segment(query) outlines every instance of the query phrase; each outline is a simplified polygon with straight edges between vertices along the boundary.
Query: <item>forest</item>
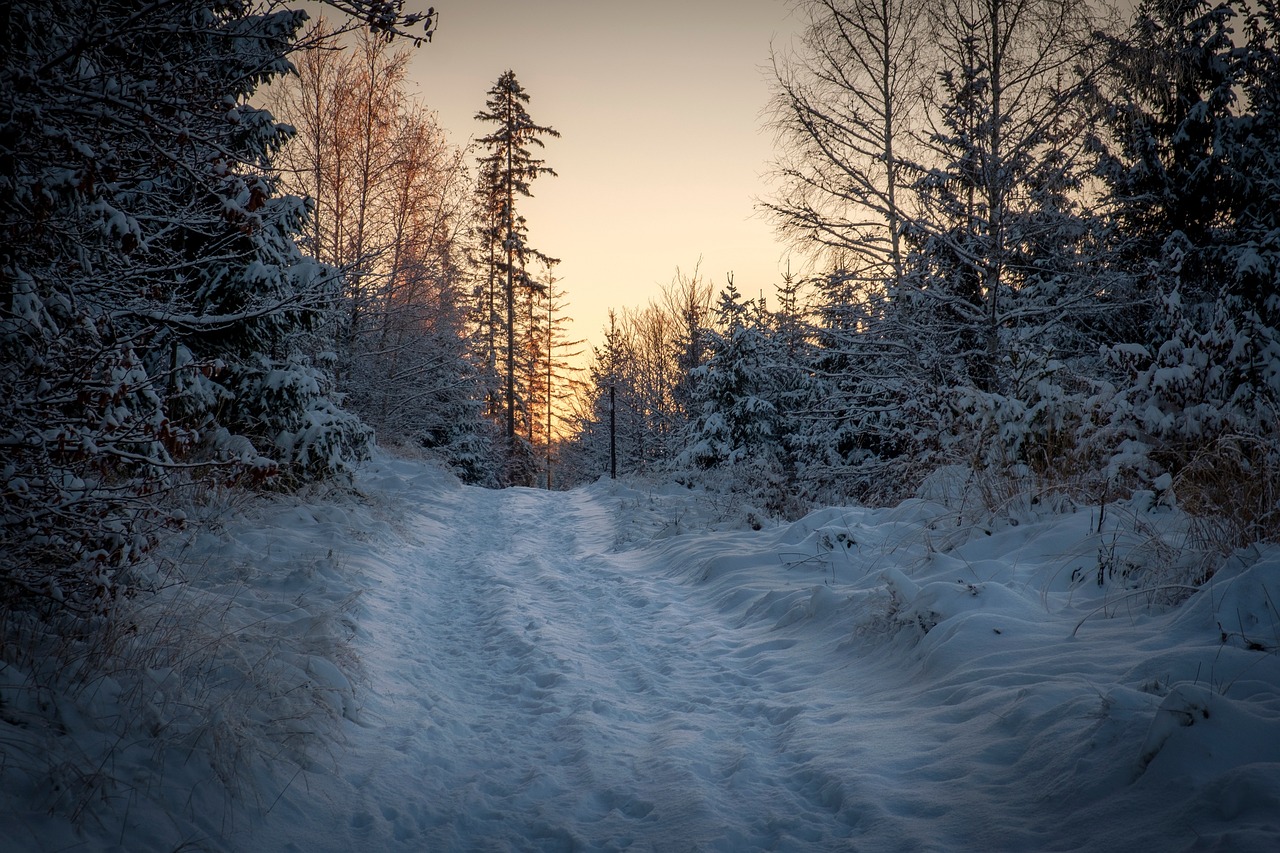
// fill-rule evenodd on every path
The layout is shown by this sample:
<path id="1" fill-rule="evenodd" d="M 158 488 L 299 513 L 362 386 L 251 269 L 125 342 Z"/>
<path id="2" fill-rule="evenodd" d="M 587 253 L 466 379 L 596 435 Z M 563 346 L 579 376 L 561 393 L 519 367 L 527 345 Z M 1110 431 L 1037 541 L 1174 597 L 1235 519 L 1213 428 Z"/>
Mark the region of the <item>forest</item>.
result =
<path id="1" fill-rule="evenodd" d="M 377 447 L 411 449 L 471 485 L 566 490 L 614 475 L 737 497 L 764 517 L 790 522 L 821 506 L 895 506 L 940 471 L 961 471 L 985 514 L 1108 505 L 1140 495 L 1188 514 L 1194 560 L 1177 584 L 1202 585 L 1238 550 L 1280 537 L 1280 7 L 1270 0 L 1143 0 L 1136 7 L 1057 0 L 795 0 L 803 35 L 768 58 L 773 94 L 765 119 L 777 149 L 759 205 L 791 249 L 794 266 L 768 296 L 745 296 L 723 271 L 678 268 L 659 300 L 615 309 L 607 329 L 573 333 L 553 247 L 538 248 L 522 203 L 555 174 L 555 116 L 540 116 L 514 70 L 495 68 L 492 89 L 477 94 L 472 142 L 458 146 L 408 83 L 409 57 L 437 37 L 435 12 L 406 9 L 403 0 L 326 0 L 312 17 L 278 0 L 14 0 L 0 6 L 0 659 L 57 693 L 135 631 L 139 601 L 184 582 L 160 546 L 192 525 L 191 501 L 341 489 Z"/>
<path id="2" fill-rule="evenodd" d="M 939 465 L 966 464 L 991 495 L 1051 493 L 1094 502 L 1155 485 L 1172 490 L 1226 549 L 1275 534 L 1277 492 L 1277 316 L 1276 13 L 1269 3 L 1145 3 L 1126 25 L 1115 10 L 1047 0 L 872 4 L 803 2 L 808 25 L 797 48 L 774 57 L 777 158 L 765 207 L 805 261 L 767 304 L 695 270 L 677 273 L 661 300 L 619 308 L 583 375 L 552 256 L 534 247 L 520 203 L 552 169 L 541 150 L 558 132 L 535 122 L 515 72 L 502 72 L 475 116 L 486 134 L 458 149 L 405 83 L 410 40 L 394 37 L 396 10 L 362 28 L 244 4 L 139 6 L 52 28 L 36 7 L 12 6 L 6 55 L 4 389 L 6 599 L 59 597 L 73 611 L 111 594 L 167 523 L 164 494 L 207 481 L 278 489 L 344 473 L 376 440 L 433 449 L 469 483 L 574 486 L 611 470 L 629 474 L 658 474 L 746 493 L 769 512 L 791 517 L 821 503 L 901 499 Z M 157 32 L 185 34 L 156 51 Z"/>
<path id="3" fill-rule="evenodd" d="M 1126 24 L 1115 10 L 1058 2 L 866 3 L 803 2 L 810 21 L 799 50 L 774 57 L 776 84 L 771 121 L 779 142 L 773 193 L 762 202 L 782 232 L 808 252 L 815 273 L 784 278 L 771 305 L 696 277 L 678 277 L 663 302 L 625 315 L 594 353 L 594 401 L 565 456 L 602 469 L 605 386 L 618 389 L 620 457 L 626 470 L 660 470 L 746 492 L 772 512 L 793 516 L 821 503 L 900 500 L 939 466 L 964 464 L 981 483 L 993 510 L 1006 500 L 1060 496 L 1096 504 L 1143 487 L 1176 496 L 1226 551 L 1276 532 L 1277 366 L 1273 106 L 1276 96 L 1276 9 L 1269 4 L 1144 2 Z"/>

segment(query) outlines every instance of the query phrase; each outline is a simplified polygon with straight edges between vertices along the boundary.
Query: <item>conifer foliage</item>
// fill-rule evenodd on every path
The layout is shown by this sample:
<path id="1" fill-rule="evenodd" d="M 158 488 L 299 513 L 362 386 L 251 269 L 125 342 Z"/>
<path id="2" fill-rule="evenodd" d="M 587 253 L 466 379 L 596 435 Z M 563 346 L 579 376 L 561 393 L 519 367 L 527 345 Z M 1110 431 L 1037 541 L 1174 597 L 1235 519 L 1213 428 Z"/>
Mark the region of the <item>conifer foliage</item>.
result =
<path id="1" fill-rule="evenodd" d="M 1131 38 L 1111 43 L 1114 74 L 1106 91 L 1108 136 L 1099 140 L 1100 168 L 1118 224 L 1117 252 L 1125 271 L 1151 293 L 1151 301 L 1133 318 L 1133 345 L 1119 348 L 1115 357 L 1128 368 L 1121 423 L 1130 448 L 1140 449 L 1146 475 L 1172 474 L 1187 503 L 1214 517 L 1234 519 L 1240 546 L 1280 526 L 1280 507 L 1275 503 L 1280 474 L 1280 243 L 1280 166 L 1277 162 L 1277 105 L 1280 101 L 1280 20 L 1272 3 L 1153 0 L 1140 5 Z"/>
<path id="2" fill-rule="evenodd" d="M 269 162 L 288 132 L 248 99 L 261 85 L 286 72 L 305 14 L 243 0 L 216 3 L 203 0 L 42 3 L 16 0 L 0 8 L 0 329 L 0 597 L 45 601 L 79 612 L 106 608 L 122 587 L 122 573 L 147 547 L 165 519 L 153 511 L 155 494 L 191 478 L 308 478 L 340 471 L 363 453 L 369 430 L 335 403 L 330 374 L 313 339 L 339 290 L 338 273 L 301 255 L 294 241 L 309 215 L 303 200 L 280 194 Z M 432 22 L 401 14 L 399 3 L 342 2 L 385 33 Z"/>
<path id="3" fill-rule="evenodd" d="M 718 464 L 739 465 L 772 453 L 782 435 L 779 426 L 780 411 L 769 391 L 777 364 L 769 360 L 769 330 L 766 324 L 764 306 L 756 300 L 744 300 L 731 279 L 720 295 L 716 311 L 716 328 L 707 331 L 709 357 L 706 363 L 694 369 L 701 406 L 693 425 L 694 442 L 686 453 L 688 460 L 702 467 L 710 467 Z"/>

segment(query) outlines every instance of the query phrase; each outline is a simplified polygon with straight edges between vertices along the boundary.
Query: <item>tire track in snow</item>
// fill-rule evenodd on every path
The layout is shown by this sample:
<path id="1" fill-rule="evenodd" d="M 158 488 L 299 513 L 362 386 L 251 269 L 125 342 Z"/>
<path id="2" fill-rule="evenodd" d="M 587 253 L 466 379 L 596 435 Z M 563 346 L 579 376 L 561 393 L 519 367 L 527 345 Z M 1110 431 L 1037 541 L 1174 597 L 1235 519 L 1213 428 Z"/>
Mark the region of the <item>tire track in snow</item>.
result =
<path id="1" fill-rule="evenodd" d="M 568 493 L 466 489 L 421 512 L 418 553 L 388 564 L 386 582 L 367 596 L 365 660 L 373 687 L 365 709 L 373 728 L 352 737 L 379 739 L 379 749 L 354 749 L 344 777 L 354 792 L 335 792 L 335 837 L 348 844 L 435 850 L 671 850 L 848 849 L 859 816 L 843 784 L 807 745 L 811 698 L 786 674 L 788 638 L 730 625 L 695 589 L 654 572 L 651 553 L 607 553 L 613 538 L 611 510 L 585 490 Z"/>

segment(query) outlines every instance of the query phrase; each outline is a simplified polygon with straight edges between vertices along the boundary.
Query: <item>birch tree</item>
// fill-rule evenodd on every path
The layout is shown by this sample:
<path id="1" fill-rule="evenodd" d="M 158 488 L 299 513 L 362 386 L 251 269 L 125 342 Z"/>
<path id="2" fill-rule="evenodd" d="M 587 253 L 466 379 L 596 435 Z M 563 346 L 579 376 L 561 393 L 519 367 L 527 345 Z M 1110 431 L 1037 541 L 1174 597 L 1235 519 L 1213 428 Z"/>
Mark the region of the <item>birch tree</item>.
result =
<path id="1" fill-rule="evenodd" d="M 350 404 L 389 441 L 409 441 L 440 450 L 469 479 L 484 478 L 475 455 L 484 435 L 479 404 L 479 375 L 471 363 L 464 243 L 471 210 L 470 180 L 462 151 L 449 144 L 433 113 L 411 98 L 407 84 L 408 52 L 368 33 L 344 36 L 322 21 L 313 30 L 314 46 L 297 61 L 297 75 L 273 87 L 270 105 L 297 129 L 295 137 L 279 156 L 289 188 L 310 195 L 315 211 L 310 246 L 320 259 L 348 271 L 343 313 L 336 328 L 340 385 Z"/>
<path id="2" fill-rule="evenodd" d="M 797 51 L 774 56 L 773 124 L 781 150 L 775 174 L 777 194 L 764 205 L 774 215 L 783 233 L 798 241 L 841 251 L 854 251 L 876 261 L 871 278 L 899 278 L 903 269 L 903 232 L 910 213 L 904 166 L 913 151 L 912 131 L 923 115 L 926 3 L 915 0 L 804 0 L 796 5 L 808 20 Z"/>

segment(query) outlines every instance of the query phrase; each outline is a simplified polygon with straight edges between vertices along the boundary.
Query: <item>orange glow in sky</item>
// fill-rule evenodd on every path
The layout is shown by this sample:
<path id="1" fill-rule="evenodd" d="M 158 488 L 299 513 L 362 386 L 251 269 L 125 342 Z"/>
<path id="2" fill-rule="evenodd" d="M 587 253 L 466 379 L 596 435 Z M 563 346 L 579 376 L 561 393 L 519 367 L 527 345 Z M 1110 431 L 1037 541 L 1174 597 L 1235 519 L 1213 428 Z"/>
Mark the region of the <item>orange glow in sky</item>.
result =
<path id="1" fill-rule="evenodd" d="M 473 115 L 484 106 L 486 94 L 503 70 L 512 69 L 531 98 L 527 109 L 534 120 L 561 132 L 540 153 L 559 176 L 539 178 L 520 209 L 528 219 L 532 245 L 561 261 L 555 272 L 567 294 L 573 336 L 600 343 L 609 307 L 644 306 L 680 269 L 689 274 L 701 258 L 701 272 L 719 288 L 730 271 L 743 295 L 771 294 L 786 265 L 785 247 L 777 241 L 771 224 L 756 211 L 756 200 L 769 191 L 765 179 L 773 153 L 772 134 L 764 125 L 770 89 L 770 46 L 786 49 L 798 24 L 785 0 L 656 0 L 643 3 L 608 0 L 444 0 L 435 3 L 440 20 L 434 42 L 414 52 L 413 75 L 422 103 L 434 110 L 456 144 L 489 132 Z"/>

